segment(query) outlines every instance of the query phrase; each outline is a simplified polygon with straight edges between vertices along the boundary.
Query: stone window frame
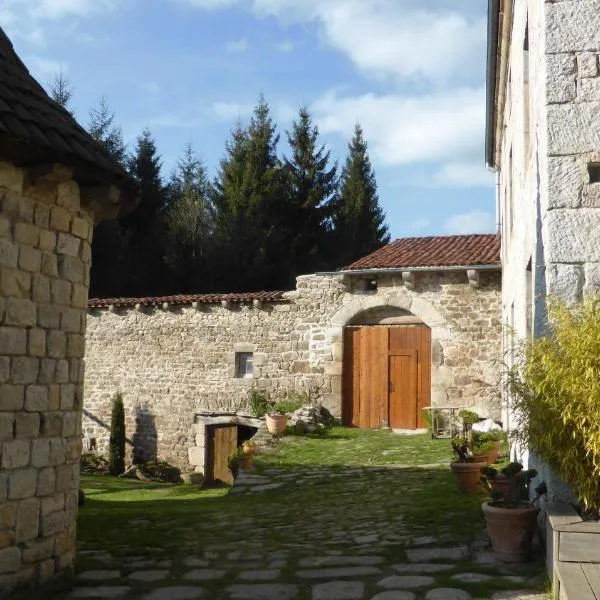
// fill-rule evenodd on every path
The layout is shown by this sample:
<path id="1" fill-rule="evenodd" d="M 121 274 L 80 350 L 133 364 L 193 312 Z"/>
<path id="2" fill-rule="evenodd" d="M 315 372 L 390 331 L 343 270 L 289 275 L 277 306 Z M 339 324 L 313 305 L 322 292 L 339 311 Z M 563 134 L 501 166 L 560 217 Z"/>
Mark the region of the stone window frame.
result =
<path id="1" fill-rule="evenodd" d="M 253 368 L 253 364 L 254 352 L 236 351 L 235 354 L 235 374 L 236 378 L 246 378 L 244 379 L 254 378 Z"/>
<path id="2" fill-rule="evenodd" d="M 253 382 L 261 376 L 261 366 L 266 363 L 266 355 L 262 353 L 258 352 L 258 347 L 256 344 L 240 342 L 233 345 L 233 351 L 227 353 L 228 370 L 228 374 L 230 378 L 243 385 L 244 383 L 249 384 Z M 238 376 L 238 354 L 252 353 L 252 376 Z"/>

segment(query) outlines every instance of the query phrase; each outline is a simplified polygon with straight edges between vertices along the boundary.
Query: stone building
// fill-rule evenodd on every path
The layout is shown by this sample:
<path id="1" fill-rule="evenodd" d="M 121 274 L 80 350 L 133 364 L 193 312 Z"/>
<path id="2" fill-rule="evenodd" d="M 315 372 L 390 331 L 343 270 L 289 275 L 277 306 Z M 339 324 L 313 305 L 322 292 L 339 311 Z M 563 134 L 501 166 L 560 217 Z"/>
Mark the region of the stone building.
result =
<path id="1" fill-rule="evenodd" d="M 92 231 L 95 221 L 116 216 L 123 202 L 127 205 L 135 200 L 135 193 L 126 176 L 65 110 L 52 101 L 18 58 L 4 32 L 0 28 L 0 597 L 19 584 L 45 581 L 72 567 L 75 547 L 75 528 L 78 498 L 84 348 Z"/>
<path id="2" fill-rule="evenodd" d="M 486 161 L 497 173 L 498 208 L 503 272 L 502 286 L 503 350 L 509 363 L 513 355 L 516 340 L 543 333 L 546 312 L 545 299 L 549 293 L 571 301 L 580 300 L 586 291 L 597 291 L 600 286 L 600 75 L 599 66 L 600 42 L 600 4 L 597 0 L 529 1 L 491 0 L 489 13 L 488 92 Z M 550 487 L 549 498 L 566 496 L 569 492 L 541 465 L 535 464 Z"/>
<path id="3" fill-rule="evenodd" d="M 494 397 L 498 376 L 497 361 L 500 351 L 500 275 L 498 243 L 494 234 L 400 239 L 340 271 L 298 277 L 296 291 L 237 294 L 89 300 L 83 430 L 87 446 L 106 452 L 112 399 L 119 390 L 125 399 L 128 436 L 144 459 L 159 457 L 186 469 L 205 470 L 211 426 L 228 423 L 253 426 L 247 419 L 249 391 L 260 388 L 272 399 L 281 399 L 293 391 L 305 391 L 350 426 L 414 429 L 424 426 L 421 408 L 431 406 L 472 407 L 485 416 L 500 416 Z"/>

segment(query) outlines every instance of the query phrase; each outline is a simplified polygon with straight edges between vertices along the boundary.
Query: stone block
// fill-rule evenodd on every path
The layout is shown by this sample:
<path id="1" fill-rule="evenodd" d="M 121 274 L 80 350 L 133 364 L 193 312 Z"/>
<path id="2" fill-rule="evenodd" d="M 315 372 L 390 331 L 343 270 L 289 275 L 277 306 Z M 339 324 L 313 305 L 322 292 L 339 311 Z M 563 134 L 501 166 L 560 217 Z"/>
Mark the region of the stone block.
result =
<path id="1" fill-rule="evenodd" d="M 600 146 L 600 102 L 594 102 L 559 104 L 548 106 L 547 116 L 548 120 L 548 149 L 549 155 L 558 155 L 579 154 L 596 152 Z"/>
<path id="2" fill-rule="evenodd" d="M 38 472 L 37 489 L 36 494 L 38 497 L 42 497 L 55 493 L 55 473 L 53 467 L 48 467 L 39 470 Z"/>
<path id="3" fill-rule="evenodd" d="M 71 412 L 63 412 L 63 436 L 68 437 L 77 434 L 77 427 L 80 417 L 78 412 L 73 411 Z"/>
<path id="4" fill-rule="evenodd" d="M 31 460 L 32 466 L 37 468 L 50 466 L 51 463 L 50 458 L 50 440 L 46 438 L 33 439 L 31 453 L 32 453 Z"/>
<path id="5" fill-rule="evenodd" d="M 86 279 L 85 274 L 85 266 L 82 260 L 78 258 L 66 255 L 58 256 L 58 267 L 60 276 L 70 282 L 84 284 Z"/>
<path id="6" fill-rule="evenodd" d="M 26 387 L 25 402 L 25 410 L 32 412 L 37 411 L 47 411 L 49 402 L 49 390 L 47 386 L 37 385 L 30 385 Z"/>
<path id="7" fill-rule="evenodd" d="M 575 57 L 568 54 L 551 54 L 546 56 L 547 65 L 546 78 L 547 101 L 550 103 L 557 103 L 569 102 L 575 99 L 577 94 L 576 83 L 576 76 L 577 72 L 576 67 Z"/>
<path id="8" fill-rule="evenodd" d="M 89 227 L 88 223 L 85 219 L 81 218 L 75 217 L 72 222 L 71 227 L 71 233 L 81 239 L 87 240 L 89 233 Z"/>
<path id="9" fill-rule="evenodd" d="M 65 493 L 59 493 L 51 496 L 46 497 L 41 500 L 41 513 L 42 517 L 50 514 L 56 512 L 65 510 Z"/>
<path id="10" fill-rule="evenodd" d="M 197 467 L 204 467 L 205 461 L 205 447 L 194 447 L 188 448 L 188 453 L 189 461 L 190 465 Z"/>
<path id="11" fill-rule="evenodd" d="M 546 53 L 553 53 L 596 51 L 600 50 L 600 40 L 597 33 L 600 28 L 600 13 L 597 2 L 569 2 L 545 3 L 546 19 Z"/>
<path id="12" fill-rule="evenodd" d="M 0 162 L 0 188 L 5 188 L 11 191 L 21 194 L 23 191 L 24 175 L 24 171 L 7 162 Z"/>
<path id="13" fill-rule="evenodd" d="M 79 436 L 75 436 L 68 439 L 66 444 L 65 451 L 65 462 L 68 464 L 78 461 L 81 455 L 82 449 L 82 441 Z"/>
<path id="14" fill-rule="evenodd" d="M 44 357 L 46 353 L 46 332 L 42 329 L 30 329 L 28 333 L 28 352 L 30 356 L 39 357 Z"/>
<path id="15" fill-rule="evenodd" d="M 57 239 L 56 252 L 59 254 L 65 254 L 74 257 L 78 257 L 80 248 L 81 241 L 79 238 L 67 233 L 59 233 Z"/>
<path id="16" fill-rule="evenodd" d="M 330 362 L 332 361 L 324 363 L 324 374 L 334 376 L 342 375 L 343 362 Z"/>
<path id="17" fill-rule="evenodd" d="M 58 268 L 57 257 L 54 253 L 42 252 L 42 259 L 41 272 L 45 275 L 52 277 L 58 277 Z"/>
<path id="18" fill-rule="evenodd" d="M 60 322 L 60 309 L 51 304 L 38 305 L 38 326 L 49 329 L 58 329 Z"/>
<path id="19" fill-rule="evenodd" d="M 0 387 L 0 411 L 9 411 L 22 410 L 24 406 L 25 388 L 20 385 L 10 385 L 6 384 L 1 386 Z"/>
<path id="20" fill-rule="evenodd" d="M 578 83 L 577 101 L 581 102 L 591 102 L 600 100 L 600 78 L 592 78 L 588 79 L 581 79 Z"/>
<path id="21" fill-rule="evenodd" d="M 73 569 L 73 567 L 75 556 L 74 551 L 70 550 L 60 555 L 55 558 L 56 569 L 61 572 Z M 121 597 L 123 590 L 129 591 L 129 587 L 123 586 L 121 589 Z"/>
<path id="22" fill-rule="evenodd" d="M 0 412 L 0 441 L 9 440 L 13 440 L 13 427 L 15 419 L 14 413 L 10 412 Z"/>
<path id="23" fill-rule="evenodd" d="M 63 465 L 56 468 L 56 491 L 65 491 L 77 489 L 79 480 L 79 464 L 74 464 L 70 465 Z"/>
<path id="24" fill-rule="evenodd" d="M 29 465 L 30 457 L 30 442 L 26 440 L 11 440 L 3 442 L 2 447 L 2 460 L 1 464 L 3 469 L 15 469 Z"/>
<path id="25" fill-rule="evenodd" d="M 40 250 L 50 252 L 54 252 L 56 247 L 56 243 L 57 237 L 55 232 L 47 230 L 41 230 L 40 235 L 39 246 Z"/>
<path id="26" fill-rule="evenodd" d="M 12 268 L 16 268 L 18 265 L 18 260 L 19 250 L 18 246 L 11 241 L 6 239 L 0 239 L 0 266 L 5 267 Z"/>
<path id="27" fill-rule="evenodd" d="M 39 435 L 40 425 L 40 417 L 39 413 L 17 413 L 14 420 L 16 431 L 16 439 L 31 439 Z M 2 418 L 2 414 L 0 412 L 0 419 Z"/>
<path id="28" fill-rule="evenodd" d="M 56 369 L 56 361 L 53 359 L 43 358 L 40 362 L 39 383 L 44 384 L 49 384 L 54 382 L 55 373 Z M 59 407 L 57 405 L 56 408 L 49 410 L 55 410 Z"/>
<path id="29" fill-rule="evenodd" d="M 0 327 L 0 343 L 1 353 L 8 355 L 24 355 L 27 351 L 27 330 L 19 327 Z"/>
<path id="30" fill-rule="evenodd" d="M 48 536 L 57 534 L 64 530 L 66 522 L 66 514 L 64 510 L 58 511 L 41 516 L 41 532 L 43 536 Z"/>
<path id="31" fill-rule="evenodd" d="M 8 529 L 13 528 L 16 522 L 16 517 L 18 502 L 3 502 L 0 506 L 0 529 Z"/>
<path id="32" fill-rule="evenodd" d="M 4 321 L 6 325 L 29 326 L 34 326 L 37 321 L 37 315 L 36 306 L 31 300 L 16 298 L 7 298 L 5 306 L 5 316 Z"/>
<path id="33" fill-rule="evenodd" d="M 50 294 L 50 279 L 43 275 L 35 274 L 32 279 L 32 298 L 34 302 L 39 303 L 46 303 L 50 302 L 51 295 Z"/>
<path id="34" fill-rule="evenodd" d="M 57 231 L 64 232 L 69 232 L 70 228 L 71 219 L 71 215 L 69 211 L 64 208 L 59 206 L 51 207 L 50 216 L 50 228 Z"/>
<path id="35" fill-rule="evenodd" d="M 88 290 L 87 286 L 80 284 L 73 284 L 72 289 L 71 301 L 71 305 L 75 308 L 79 308 L 81 309 L 87 307 L 88 294 Z"/>
<path id="36" fill-rule="evenodd" d="M 74 357 L 78 358 L 84 356 L 85 346 L 85 336 L 77 334 L 68 335 L 67 342 L 67 355 L 70 357 Z"/>
<path id="37" fill-rule="evenodd" d="M 11 224 L 7 217 L 0 216 L 0 238 L 5 238 L 7 239 L 11 237 Z"/>
<path id="38" fill-rule="evenodd" d="M 581 201 L 581 193 L 584 182 L 584 175 L 576 157 L 570 157 L 563 156 L 559 157 L 549 157 L 548 162 L 548 206 L 550 209 L 559 208 L 575 208 L 579 206 Z"/>
<path id="39" fill-rule="evenodd" d="M 17 243 L 34 247 L 38 246 L 40 235 L 40 228 L 34 224 L 28 223 L 16 223 L 14 227 L 14 238 Z"/>
<path id="40" fill-rule="evenodd" d="M 44 230 L 48 231 L 49 225 L 49 219 L 50 207 L 44 204 L 37 203 L 34 209 L 34 223 Z"/>
<path id="41" fill-rule="evenodd" d="M 67 383 L 70 381 L 69 368 L 69 362 L 63 359 L 57 361 L 56 366 L 56 383 Z"/>
<path id="42" fill-rule="evenodd" d="M 19 356 L 12 359 L 12 366 L 10 372 L 11 380 L 15 383 L 34 383 L 37 379 L 39 368 L 39 359 L 26 356 Z"/>
<path id="43" fill-rule="evenodd" d="M 67 305 L 70 303 L 71 293 L 71 285 L 69 281 L 65 281 L 60 279 L 53 279 L 51 283 L 51 298 L 53 303 Z"/>
<path id="44" fill-rule="evenodd" d="M 6 529 L 4 530 L 0 530 L 0 549 L 2 549 L 14 545 L 15 541 L 14 529 Z M 2 589 L 1 584 L 1 578 L 0 581 L 0 589 Z"/>
<path id="45" fill-rule="evenodd" d="M 43 561 L 36 566 L 39 570 L 39 579 L 40 583 L 44 583 L 48 582 L 54 578 L 55 572 L 55 560 L 52 558 Z"/>
<path id="46" fill-rule="evenodd" d="M 8 381 L 10 374 L 10 360 L 8 356 L 0 356 L 0 385 Z M 1 312 L 1 307 L 0 310 Z"/>
<path id="47" fill-rule="evenodd" d="M 22 557 L 21 555 L 21 551 L 17 546 L 13 546 L 0 550 L 0 574 L 13 573 L 17 572 L 21 564 Z"/>
<path id="48" fill-rule="evenodd" d="M 70 211 L 76 211 L 80 210 L 80 190 L 78 185 L 75 181 L 71 180 L 66 182 L 62 183 L 57 186 L 57 205 L 63 207 Z"/>
<path id="49" fill-rule="evenodd" d="M 27 246 L 20 246 L 18 264 L 19 268 L 29 272 L 36 273 L 41 270 L 42 258 L 42 254 L 40 250 Z"/>
<path id="50" fill-rule="evenodd" d="M 600 262 L 600 210 L 591 208 L 581 208 L 573 210 L 553 210 L 547 214 L 544 224 L 544 234 L 546 263 L 573 263 Z"/>
<path id="51" fill-rule="evenodd" d="M 81 319 L 81 311 L 76 309 L 68 308 L 62 310 L 61 319 L 61 330 L 65 332 L 72 333 L 79 333 L 80 329 Z"/>
<path id="52" fill-rule="evenodd" d="M 49 357 L 56 358 L 63 358 L 66 354 L 66 335 L 62 331 L 58 331 L 54 330 L 49 332 L 47 338 L 47 353 Z"/>
<path id="53" fill-rule="evenodd" d="M 54 538 L 48 538 L 44 539 L 31 540 L 25 543 L 23 551 L 23 562 L 27 564 L 36 563 L 49 558 L 52 556 L 54 550 L 55 540 Z"/>
<path id="54" fill-rule="evenodd" d="M 29 468 L 31 469 L 25 469 L 15 470 L 9 473 L 8 484 L 8 499 L 13 500 L 20 500 L 33 497 L 35 495 L 37 487 L 37 470 Z"/>
<path id="55" fill-rule="evenodd" d="M 585 52 L 577 55 L 577 62 L 578 78 L 583 79 L 581 78 L 596 77 L 598 74 L 598 54 L 591 52 Z"/>
<path id="56" fill-rule="evenodd" d="M 17 518 L 15 530 L 15 542 L 20 543 L 34 539 L 38 536 L 40 520 L 39 521 L 40 501 L 33 497 L 32 499 L 21 501 L 18 506 L 17 511 Z"/>

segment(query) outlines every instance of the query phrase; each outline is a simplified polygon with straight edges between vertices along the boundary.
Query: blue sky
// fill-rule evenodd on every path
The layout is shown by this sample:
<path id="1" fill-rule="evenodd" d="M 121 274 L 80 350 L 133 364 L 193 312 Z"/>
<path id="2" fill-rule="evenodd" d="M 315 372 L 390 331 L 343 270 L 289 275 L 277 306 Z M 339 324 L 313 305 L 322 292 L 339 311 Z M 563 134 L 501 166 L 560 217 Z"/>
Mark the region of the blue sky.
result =
<path id="1" fill-rule="evenodd" d="M 61 68 L 76 88 L 73 104 L 77 118 L 85 125 L 91 107 L 105 94 L 130 145 L 146 125 L 154 132 L 167 176 L 186 142 L 191 142 L 214 175 L 235 119 L 246 120 L 261 92 L 269 102 L 282 135 L 281 152 L 285 152 L 285 134 L 300 104 L 309 106 L 334 157 L 343 163 L 348 140 L 357 119 L 364 127 L 378 181 L 380 197 L 393 237 L 494 231 L 494 179 L 484 166 L 485 0 L 0 0 L 0 23 L 12 39 L 18 53 L 39 81 L 47 85 Z"/>

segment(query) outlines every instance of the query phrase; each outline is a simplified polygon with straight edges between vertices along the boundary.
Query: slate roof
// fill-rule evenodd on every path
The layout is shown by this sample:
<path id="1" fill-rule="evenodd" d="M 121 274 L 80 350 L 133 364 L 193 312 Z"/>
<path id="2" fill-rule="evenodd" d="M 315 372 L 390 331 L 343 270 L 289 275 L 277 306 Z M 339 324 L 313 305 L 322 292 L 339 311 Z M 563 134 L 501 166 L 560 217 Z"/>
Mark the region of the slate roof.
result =
<path id="1" fill-rule="evenodd" d="M 470 235 L 438 236 L 406 238 L 398 239 L 349 265 L 346 270 L 371 269 L 382 269 L 465 266 L 481 265 L 500 266 L 500 243 L 495 234 L 474 234 Z"/>
<path id="2" fill-rule="evenodd" d="M 112 158 L 76 121 L 69 112 L 53 101 L 38 82 L 34 79 L 16 53 L 9 39 L 0 26 L 0 159 L 22 166 L 50 163 L 61 163 L 75 168 L 75 178 L 79 183 L 93 185 L 117 185 L 127 196 L 138 195 L 130 176 Z"/>
<path id="3" fill-rule="evenodd" d="M 88 302 L 88 308 L 98 308 L 107 307 L 112 305 L 119 306 L 131 307 L 139 304 L 143 306 L 160 306 L 164 303 L 179 305 L 190 304 L 194 302 L 205 304 L 219 303 L 223 301 L 228 301 L 232 303 L 245 303 L 257 300 L 268 303 L 284 301 L 284 291 L 262 291 L 260 292 L 235 293 L 191 294 L 193 295 L 176 295 L 157 297 L 127 298 L 113 298 L 91 299 Z"/>

